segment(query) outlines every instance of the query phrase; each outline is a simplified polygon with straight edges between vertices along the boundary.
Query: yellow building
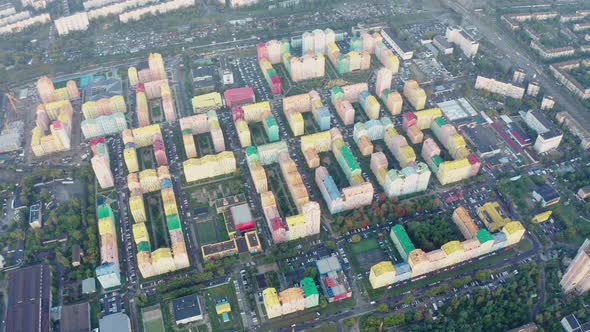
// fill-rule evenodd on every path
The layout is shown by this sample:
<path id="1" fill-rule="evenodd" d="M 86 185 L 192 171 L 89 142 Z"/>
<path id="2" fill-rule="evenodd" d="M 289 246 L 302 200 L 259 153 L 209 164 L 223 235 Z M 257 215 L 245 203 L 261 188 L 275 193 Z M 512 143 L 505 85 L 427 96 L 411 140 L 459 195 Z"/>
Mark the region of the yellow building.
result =
<path id="1" fill-rule="evenodd" d="M 152 169 L 147 169 L 139 172 L 139 179 L 142 189 L 144 193 L 152 192 L 160 190 L 160 183 L 157 174 L 156 170 Z"/>
<path id="2" fill-rule="evenodd" d="M 369 276 L 369 280 L 373 289 L 379 288 L 390 285 L 395 281 L 396 273 L 395 269 L 391 261 L 383 261 L 376 264 L 371 267 Z"/>
<path id="3" fill-rule="evenodd" d="M 460 241 L 449 241 L 441 246 L 441 250 L 445 253 L 447 261 L 444 265 L 449 265 L 454 264 L 462 260 L 463 258 L 464 249 Z"/>
<path id="4" fill-rule="evenodd" d="M 128 77 L 130 85 L 130 86 L 134 87 L 138 84 L 139 80 L 137 70 L 135 67 L 129 67 L 128 70 Z"/>
<path id="5" fill-rule="evenodd" d="M 218 92 L 209 93 L 193 97 L 191 101 L 193 109 L 193 112 L 197 114 L 219 109 L 223 106 L 222 97 Z"/>
<path id="6" fill-rule="evenodd" d="M 141 242 L 150 242 L 148 232 L 145 223 L 141 222 L 142 223 L 134 223 L 132 226 L 132 232 L 135 243 L 137 244 Z"/>
<path id="7" fill-rule="evenodd" d="M 146 221 L 146 217 L 144 203 L 142 195 L 137 195 L 135 196 L 130 196 L 129 201 L 130 211 L 135 222 L 136 223 L 142 223 Z"/>
<path id="8" fill-rule="evenodd" d="M 548 220 L 552 214 L 552 212 L 553 211 L 549 210 L 540 213 L 534 216 L 531 220 L 532 223 L 539 223 L 544 222 Z"/>
<path id="9" fill-rule="evenodd" d="M 519 242 L 522 238 L 523 237 L 526 230 L 525 229 L 520 222 L 516 221 L 511 221 L 504 226 L 502 230 L 506 235 L 507 239 L 507 243 L 506 246 L 508 246 Z"/>
<path id="10" fill-rule="evenodd" d="M 409 80 L 404 83 L 403 93 L 410 103 L 414 108 L 414 109 L 418 111 L 423 109 L 425 105 L 426 99 L 426 93 L 419 85 L 415 80 Z"/>
<path id="11" fill-rule="evenodd" d="M 236 160 L 233 152 L 229 151 L 225 151 L 215 155 L 210 155 L 200 158 L 194 158 L 183 162 L 183 165 L 186 181 L 191 182 L 232 173 L 236 171 Z"/>
<path id="12" fill-rule="evenodd" d="M 176 269 L 174 261 L 171 250 L 168 248 L 160 248 L 152 252 L 152 264 L 157 275 L 158 274 L 162 274 L 174 271 Z"/>
<path id="13" fill-rule="evenodd" d="M 419 129 L 424 130 L 430 128 L 432 123 L 436 117 L 442 117 L 442 112 L 440 108 L 436 107 L 434 108 L 430 108 L 415 112 L 413 113 L 416 117 L 416 125 Z"/>
<path id="14" fill-rule="evenodd" d="M 216 308 L 215 306 L 217 316 L 218 315 L 222 315 L 222 314 L 231 312 L 231 306 L 229 302 L 226 301 L 221 303 L 216 304 Z"/>
<path id="15" fill-rule="evenodd" d="M 436 171 L 436 175 L 441 184 L 444 185 L 460 181 L 469 177 L 471 165 L 467 159 L 460 159 L 458 160 L 450 161 L 446 161 L 441 163 L 437 172 Z"/>
<path id="16" fill-rule="evenodd" d="M 135 148 L 125 148 L 123 152 L 124 154 L 124 158 L 127 169 L 129 173 L 135 172 L 139 172 L 139 168 L 138 161 Z"/>
<path id="17" fill-rule="evenodd" d="M 278 297 L 277 292 L 275 288 L 267 288 L 262 291 L 263 299 L 264 304 L 268 319 L 272 319 L 278 317 L 282 315 L 282 307 Z"/>
<path id="18" fill-rule="evenodd" d="M 501 208 L 498 202 L 488 202 L 481 206 L 478 210 L 478 215 L 491 233 L 498 231 L 512 221 L 511 219 L 506 216 L 504 212 Z"/>
<path id="19" fill-rule="evenodd" d="M 305 310 L 305 301 L 302 289 L 298 287 L 293 287 L 284 290 L 279 293 L 279 300 L 281 304 L 282 314 L 285 315 L 299 311 Z"/>

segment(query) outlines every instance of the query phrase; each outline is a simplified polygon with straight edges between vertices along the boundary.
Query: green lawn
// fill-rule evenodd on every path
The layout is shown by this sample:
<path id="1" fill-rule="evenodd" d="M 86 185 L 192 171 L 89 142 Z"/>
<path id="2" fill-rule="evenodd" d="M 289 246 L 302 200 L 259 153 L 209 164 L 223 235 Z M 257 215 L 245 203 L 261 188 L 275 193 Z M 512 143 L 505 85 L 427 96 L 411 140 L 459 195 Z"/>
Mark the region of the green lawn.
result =
<path id="1" fill-rule="evenodd" d="M 318 327 L 308 331 L 312 332 L 337 332 L 337 326 L 333 323 L 323 323 Z"/>
<path id="2" fill-rule="evenodd" d="M 196 224 L 199 243 L 201 245 L 209 244 L 217 242 L 217 238 L 215 228 L 215 221 L 211 220 L 206 222 Z"/>
<path id="3" fill-rule="evenodd" d="M 228 283 L 214 288 L 204 290 L 202 295 L 205 300 L 208 314 L 210 319 L 212 331 L 242 331 L 242 322 L 235 289 L 232 283 Z M 215 307 L 218 302 L 225 299 L 230 302 L 231 308 L 230 319 L 227 323 L 223 323 L 221 316 L 216 315 Z"/>
<path id="4" fill-rule="evenodd" d="M 163 323 L 161 319 L 157 319 L 159 320 L 154 320 L 146 322 L 146 321 L 143 322 L 144 326 L 144 331 L 147 332 L 164 332 L 164 328 Z"/>
<path id="5" fill-rule="evenodd" d="M 352 243 L 351 246 L 351 252 L 354 254 L 358 254 L 370 251 L 370 250 L 379 249 L 379 247 L 378 243 L 376 239 L 371 237 L 361 241 L 357 243 Z"/>

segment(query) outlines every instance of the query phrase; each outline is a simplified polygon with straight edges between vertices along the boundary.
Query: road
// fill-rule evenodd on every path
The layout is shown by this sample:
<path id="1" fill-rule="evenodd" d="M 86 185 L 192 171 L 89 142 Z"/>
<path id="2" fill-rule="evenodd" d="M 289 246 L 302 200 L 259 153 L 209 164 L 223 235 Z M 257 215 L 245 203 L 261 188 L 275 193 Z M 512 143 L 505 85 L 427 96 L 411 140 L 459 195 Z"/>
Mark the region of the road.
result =
<path id="1" fill-rule="evenodd" d="M 585 128 L 590 128 L 590 120 L 584 106 L 574 97 L 569 94 L 565 89 L 560 87 L 555 83 L 555 79 L 548 74 L 545 70 L 547 65 L 539 62 L 529 54 L 530 50 L 519 43 L 511 36 L 505 33 L 497 26 L 495 22 L 490 22 L 490 19 L 482 19 L 482 16 L 467 9 L 457 2 L 452 0 L 442 0 L 447 6 L 463 16 L 463 18 L 478 29 L 479 33 L 498 48 L 498 54 L 504 54 L 512 65 L 522 67 L 530 78 L 537 74 L 536 80 L 540 82 L 545 91 L 546 95 L 552 95 L 558 104 Z"/>

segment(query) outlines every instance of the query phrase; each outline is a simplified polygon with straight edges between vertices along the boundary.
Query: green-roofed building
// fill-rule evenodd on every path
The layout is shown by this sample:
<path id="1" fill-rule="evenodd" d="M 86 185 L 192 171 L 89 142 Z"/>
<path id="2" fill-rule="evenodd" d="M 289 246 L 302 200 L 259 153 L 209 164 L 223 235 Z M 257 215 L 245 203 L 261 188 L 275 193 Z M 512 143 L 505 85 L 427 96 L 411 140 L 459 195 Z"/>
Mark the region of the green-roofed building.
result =
<path id="1" fill-rule="evenodd" d="M 434 119 L 434 122 L 440 127 L 441 127 L 446 124 L 445 123 L 444 119 L 442 117 L 438 117 Z"/>
<path id="2" fill-rule="evenodd" d="M 319 303 L 319 293 L 316 285 L 313 279 L 309 277 L 305 277 L 307 278 L 302 279 L 300 283 L 304 296 L 305 306 L 306 309 L 317 306 Z"/>
<path id="3" fill-rule="evenodd" d="M 344 97 L 344 93 L 340 86 L 334 86 L 331 90 L 331 101 L 334 105 L 336 101 L 336 100 Z"/>
<path id="4" fill-rule="evenodd" d="M 277 123 L 275 119 L 272 115 L 268 115 L 264 120 L 263 123 L 267 136 L 270 142 L 274 142 L 279 140 L 279 129 Z"/>
<path id="5" fill-rule="evenodd" d="M 98 219 L 109 217 L 113 218 L 112 217 L 112 210 L 110 206 L 105 204 L 98 206 L 97 213 Z"/>
<path id="6" fill-rule="evenodd" d="M 151 252 L 151 249 L 149 243 L 146 241 L 142 241 L 137 244 L 137 248 L 138 252 Z"/>
<path id="7" fill-rule="evenodd" d="M 390 233 L 390 237 L 395 246 L 397 250 L 406 262 L 409 254 L 409 253 L 415 249 L 415 247 L 409 237 L 405 229 L 402 225 L 398 224 L 392 227 Z"/>
<path id="8" fill-rule="evenodd" d="M 480 244 L 487 243 L 485 242 L 491 241 L 493 242 L 494 240 L 491 234 L 488 230 L 484 229 L 481 229 L 476 232 L 476 237 Z"/>
<path id="9" fill-rule="evenodd" d="M 340 152 L 337 158 L 337 160 L 344 173 L 345 173 L 349 181 L 352 177 L 356 175 L 360 175 L 361 170 L 352 153 L 348 146 L 345 145 L 340 148 Z"/>
<path id="10" fill-rule="evenodd" d="M 181 224 L 178 215 L 174 214 L 166 217 L 167 226 L 170 231 L 172 230 L 176 230 L 181 228 Z"/>

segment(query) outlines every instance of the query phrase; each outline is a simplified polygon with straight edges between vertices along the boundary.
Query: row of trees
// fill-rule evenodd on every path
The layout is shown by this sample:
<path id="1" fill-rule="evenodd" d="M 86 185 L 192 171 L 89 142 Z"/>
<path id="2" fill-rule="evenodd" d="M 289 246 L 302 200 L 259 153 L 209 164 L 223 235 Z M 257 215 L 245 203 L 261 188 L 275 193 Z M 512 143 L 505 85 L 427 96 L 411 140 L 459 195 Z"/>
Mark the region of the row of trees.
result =
<path id="1" fill-rule="evenodd" d="M 436 211 L 442 204 L 441 200 L 433 196 L 423 196 L 412 199 L 407 199 L 400 202 L 398 198 L 393 198 L 389 199 L 384 193 L 380 193 L 378 199 L 368 206 L 343 213 L 335 217 L 331 225 L 332 229 L 339 234 L 343 234 L 351 230 L 364 227 L 375 224 L 387 223 L 395 219 L 410 216 L 419 213 Z"/>

